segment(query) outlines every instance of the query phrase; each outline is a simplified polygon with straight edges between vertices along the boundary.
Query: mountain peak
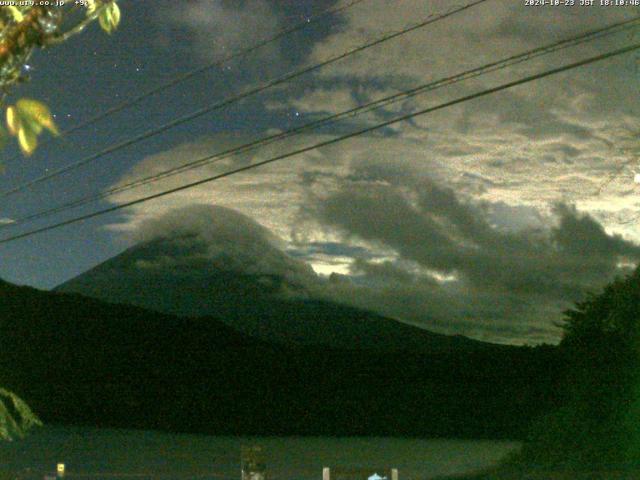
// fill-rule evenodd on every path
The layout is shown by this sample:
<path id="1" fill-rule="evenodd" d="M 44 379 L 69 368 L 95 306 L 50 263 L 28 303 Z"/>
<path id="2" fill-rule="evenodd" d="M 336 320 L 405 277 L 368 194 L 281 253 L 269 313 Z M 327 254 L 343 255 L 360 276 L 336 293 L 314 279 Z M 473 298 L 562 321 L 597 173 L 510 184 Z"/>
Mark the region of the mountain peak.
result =
<path id="1" fill-rule="evenodd" d="M 449 349 L 455 346 L 479 343 L 436 334 L 363 310 L 312 297 L 306 288 L 313 273 L 307 265 L 291 258 L 277 249 L 266 249 L 261 256 L 241 249 L 227 251 L 208 244 L 198 235 L 179 235 L 153 238 L 140 243 L 60 286 L 55 290 L 78 293 L 114 303 L 131 304 L 164 313 L 193 317 L 214 316 L 239 331 L 266 340 L 299 345 L 324 345 L 339 348 L 357 349 L 427 351 Z"/>

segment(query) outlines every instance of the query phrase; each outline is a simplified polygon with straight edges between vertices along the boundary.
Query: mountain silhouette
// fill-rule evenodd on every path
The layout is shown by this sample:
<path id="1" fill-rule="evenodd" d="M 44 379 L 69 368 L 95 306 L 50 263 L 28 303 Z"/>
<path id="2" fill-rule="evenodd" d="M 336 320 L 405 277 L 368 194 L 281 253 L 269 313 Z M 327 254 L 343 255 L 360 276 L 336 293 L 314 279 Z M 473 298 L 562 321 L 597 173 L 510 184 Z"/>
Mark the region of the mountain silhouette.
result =
<path id="1" fill-rule="evenodd" d="M 106 261 L 56 288 L 58 292 L 76 293 L 114 303 L 134 305 L 164 313 L 191 317 L 213 315 L 228 325 L 242 332 L 265 340 L 295 345 L 326 345 L 338 348 L 356 348 L 395 351 L 430 352 L 463 349 L 483 348 L 486 344 L 463 337 L 438 334 L 360 309 L 323 300 L 313 298 L 305 286 L 309 273 L 279 252 L 270 254 L 280 256 L 271 262 L 279 265 L 287 263 L 285 271 L 300 270 L 293 275 L 262 272 L 239 254 L 232 256 L 223 251 L 211 257 L 205 254 L 207 247 L 194 236 L 181 235 L 170 238 L 163 238 L 141 243 Z"/>

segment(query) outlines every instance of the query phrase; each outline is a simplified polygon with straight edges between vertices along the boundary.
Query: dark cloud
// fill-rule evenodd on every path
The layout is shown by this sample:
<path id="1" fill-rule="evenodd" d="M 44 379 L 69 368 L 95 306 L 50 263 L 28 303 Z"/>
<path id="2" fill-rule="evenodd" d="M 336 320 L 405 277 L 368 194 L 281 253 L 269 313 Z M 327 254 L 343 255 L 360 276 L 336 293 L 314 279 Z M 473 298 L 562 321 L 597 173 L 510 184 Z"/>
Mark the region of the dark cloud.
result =
<path id="1" fill-rule="evenodd" d="M 385 286 L 403 284 L 407 285 L 416 284 L 420 282 L 423 286 L 427 285 L 432 287 L 437 285 L 437 281 L 430 277 L 424 275 L 420 276 L 407 268 L 400 265 L 396 262 L 386 261 L 375 263 L 357 257 L 351 266 L 351 274 L 356 277 L 361 277 L 361 282 L 368 282 L 377 281 L 378 285 Z"/>
<path id="2" fill-rule="evenodd" d="M 319 221 L 341 233 L 346 241 L 363 241 L 393 249 L 401 261 L 416 263 L 423 271 L 403 269 L 399 264 L 375 263 L 362 259 L 354 264 L 353 274 L 369 276 L 368 285 L 386 285 L 376 296 L 362 292 L 376 308 L 403 318 L 439 326 L 466 325 L 465 331 L 481 328 L 501 330 L 506 324 L 522 322 L 516 329 L 546 328 L 549 335 L 552 322 L 557 321 L 563 308 L 582 298 L 587 291 L 597 289 L 622 271 L 619 263 L 640 261 L 640 247 L 616 235 L 609 235 L 591 216 L 579 214 L 573 206 L 557 205 L 552 219 L 554 223 L 542 229 L 540 224 L 515 230 L 496 227 L 490 220 L 496 216 L 496 208 L 485 202 L 465 202 L 451 189 L 438 185 L 426 177 L 413 177 L 407 172 L 402 175 L 395 168 L 370 168 L 367 175 L 358 169 L 345 179 L 341 189 L 325 198 L 314 211 Z M 411 276 L 417 288 L 404 290 L 398 286 L 412 283 Z M 433 274 L 429 281 L 425 280 L 424 271 Z"/>
<path id="3" fill-rule="evenodd" d="M 159 217 L 144 221 L 136 231 L 136 240 L 140 242 L 149 242 L 159 239 L 169 239 L 174 249 L 138 265 L 143 268 L 191 267 L 194 277 L 206 271 L 230 271 L 252 275 L 276 276 L 284 280 L 284 284 L 295 285 L 297 289 L 304 290 L 306 285 L 314 283 L 317 277 L 310 266 L 289 256 L 282 251 L 283 245 L 282 241 L 254 220 L 236 211 L 224 207 L 208 205 L 194 205 L 173 210 Z"/>
<path id="4" fill-rule="evenodd" d="M 452 240 L 439 226 L 434 218 L 422 215 L 402 194 L 387 186 L 371 185 L 367 187 L 356 187 L 333 195 L 322 204 L 319 213 L 323 222 L 339 228 L 351 235 L 370 241 L 378 241 L 397 250 L 404 256 L 443 270 L 452 270 L 457 262 L 453 258 L 458 253 Z"/>
<path id="5" fill-rule="evenodd" d="M 552 229 L 553 237 L 561 251 L 571 255 L 605 259 L 611 260 L 621 256 L 638 257 L 638 246 L 626 241 L 619 235 L 608 235 L 602 226 L 591 217 L 587 215 L 580 215 L 575 208 L 560 204 L 555 208 L 561 220 L 559 226 Z"/>

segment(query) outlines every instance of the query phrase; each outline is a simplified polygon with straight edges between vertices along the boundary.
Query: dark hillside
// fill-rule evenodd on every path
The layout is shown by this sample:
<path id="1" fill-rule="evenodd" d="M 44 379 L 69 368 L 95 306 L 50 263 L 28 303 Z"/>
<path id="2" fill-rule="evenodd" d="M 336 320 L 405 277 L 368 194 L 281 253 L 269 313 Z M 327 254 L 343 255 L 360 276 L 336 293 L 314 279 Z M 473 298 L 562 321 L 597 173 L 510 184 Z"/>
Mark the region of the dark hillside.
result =
<path id="1" fill-rule="evenodd" d="M 3 383 L 19 392 L 45 422 L 145 428 L 218 434 L 409 435 L 422 436 L 514 438 L 521 436 L 532 418 L 554 406 L 555 348 L 492 347 L 425 354 L 397 351 L 386 352 L 329 348 L 325 346 L 288 346 L 263 341 L 245 335 L 212 318 L 182 318 L 122 305 L 113 305 L 75 295 L 44 292 L 3 283 L 0 287 L 0 366 Z"/>

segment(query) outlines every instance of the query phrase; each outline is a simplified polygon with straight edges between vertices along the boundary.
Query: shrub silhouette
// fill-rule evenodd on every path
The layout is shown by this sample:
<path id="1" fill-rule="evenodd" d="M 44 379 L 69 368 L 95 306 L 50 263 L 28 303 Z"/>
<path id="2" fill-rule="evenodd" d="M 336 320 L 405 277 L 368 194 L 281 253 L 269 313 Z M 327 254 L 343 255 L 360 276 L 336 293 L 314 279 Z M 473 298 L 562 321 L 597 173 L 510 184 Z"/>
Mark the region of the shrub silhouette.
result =
<path id="1" fill-rule="evenodd" d="M 590 294 L 587 299 L 566 312 L 563 324 L 564 334 L 560 346 L 562 364 L 557 367 L 563 370 L 564 384 L 564 406 L 553 413 L 539 420 L 532 429 L 518 461 L 533 466 L 587 470 L 606 468 L 624 468 L 636 462 L 640 455 L 640 269 L 630 275 L 613 281 L 599 294 Z"/>

